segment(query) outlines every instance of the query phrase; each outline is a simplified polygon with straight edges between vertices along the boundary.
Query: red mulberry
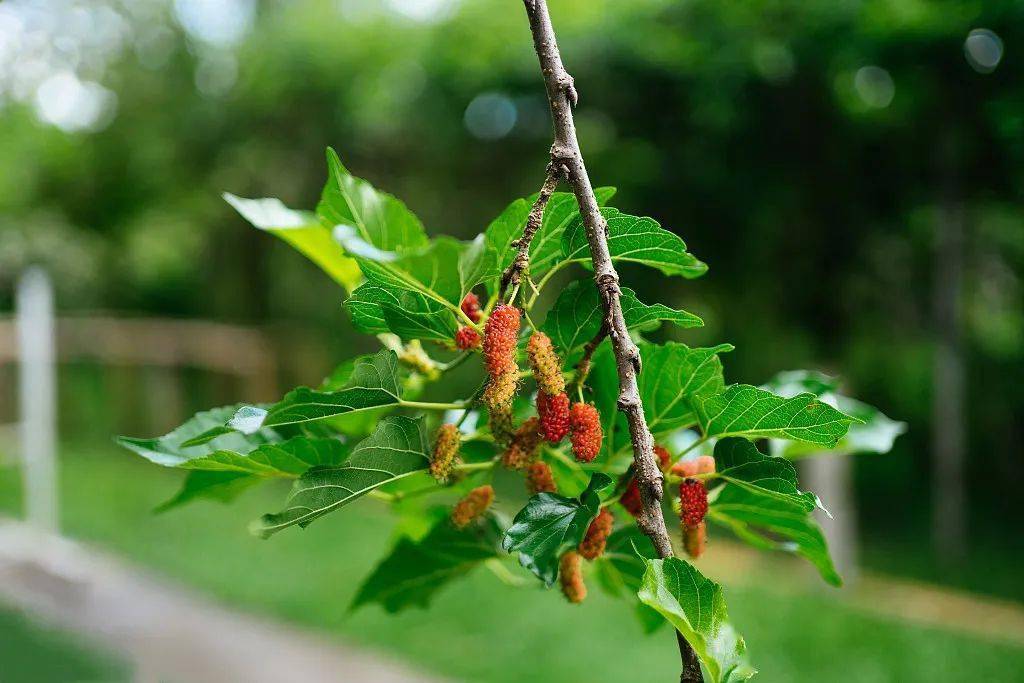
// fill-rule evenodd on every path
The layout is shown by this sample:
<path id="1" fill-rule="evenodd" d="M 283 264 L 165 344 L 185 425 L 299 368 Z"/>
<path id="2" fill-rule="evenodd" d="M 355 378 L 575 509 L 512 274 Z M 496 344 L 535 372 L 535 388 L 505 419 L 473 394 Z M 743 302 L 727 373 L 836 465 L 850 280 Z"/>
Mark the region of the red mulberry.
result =
<path id="1" fill-rule="evenodd" d="M 680 517 L 684 527 L 695 528 L 703 521 L 708 509 L 707 490 L 701 481 L 694 479 L 686 479 L 680 485 Z"/>
<path id="2" fill-rule="evenodd" d="M 461 350 L 467 350 L 477 348 L 481 342 L 481 336 L 476 330 L 468 326 L 460 327 L 455 336 L 455 343 L 457 348 Z"/>
<path id="3" fill-rule="evenodd" d="M 545 440 L 554 444 L 560 443 L 568 433 L 570 425 L 570 403 L 568 397 L 565 393 L 550 395 L 541 389 L 537 396 L 537 405 L 538 413 L 541 423 L 541 432 Z"/>
<path id="4" fill-rule="evenodd" d="M 598 411 L 592 405 L 583 403 L 576 403 L 571 406 L 570 416 L 571 442 L 573 451 L 577 460 L 583 462 L 590 462 L 594 460 L 600 451 L 602 440 L 602 430 Z"/>
<path id="5" fill-rule="evenodd" d="M 584 538 L 578 546 L 578 553 L 587 560 L 594 560 L 603 554 L 607 540 L 613 529 L 614 519 L 611 512 L 604 507 L 591 523 Z"/>
<path id="6" fill-rule="evenodd" d="M 538 418 L 532 417 L 522 423 L 513 436 L 509 445 L 503 453 L 502 462 L 505 467 L 515 470 L 523 469 L 536 459 L 542 439 L 539 430 L 540 423 Z"/>
<path id="7" fill-rule="evenodd" d="M 655 455 L 658 461 L 660 469 L 664 472 L 668 470 L 671 464 L 671 456 L 668 450 L 662 446 L 656 444 L 653 449 Z"/>
<path id="8" fill-rule="evenodd" d="M 481 515 L 490 507 L 494 498 L 494 489 L 489 485 L 483 485 L 472 490 L 461 500 L 455 505 L 451 513 L 451 520 L 456 527 L 460 529 L 464 528 Z"/>
<path id="9" fill-rule="evenodd" d="M 472 293 L 468 293 L 461 303 L 461 309 L 470 320 L 475 323 L 479 321 L 482 316 L 482 312 L 480 308 L 478 297 Z"/>
<path id="10" fill-rule="evenodd" d="M 520 311 L 514 306 L 504 304 L 497 307 L 491 314 L 486 323 L 483 344 L 483 350 L 487 369 L 492 379 L 504 374 L 518 372 L 515 355 L 520 325 Z"/>
<path id="11" fill-rule="evenodd" d="M 431 475 L 439 481 L 447 481 L 457 460 L 461 440 L 458 428 L 453 424 L 443 424 L 438 430 L 429 468 Z"/>
<path id="12" fill-rule="evenodd" d="M 695 527 L 689 527 L 684 524 L 682 530 L 683 544 L 686 552 L 692 559 L 697 559 L 703 554 L 706 544 L 706 523 L 702 521 Z"/>
<path id="13" fill-rule="evenodd" d="M 541 332 L 534 332 L 527 343 L 527 354 L 534 377 L 540 390 L 550 395 L 562 394 L 565 390 L 565 383 L 562 373 L 560 360 L 555 352 L 550 339 L 547 335 Z"/>
<path id="14" fill-rule="evenodd" d="M 531 494 L 544 493 L 557 493 L 557 486 L 554 480 L 553 474 L 549 465 L 542 461 L 536 461 L 527 467 L 526 480 L 526 485 L 528 490 Z"/>
<path id="15" fill-rule="evenodd" d="M 560 559 L 560 567 L 559 580 L 562 592 L 568 601 L 575 604 L 581 603 L 586 598 L 587 592 L 583 579 L 581 556 L 574 551 L 569 551 Z"/>
<path id="16" fill-rule="evenodd" d="M 635 517 L 639 517 L 642 512 L 642 500 L 637 481 L 634 477 L 630 481 L 626 489 L 619 500 L 620 504 Z"/>

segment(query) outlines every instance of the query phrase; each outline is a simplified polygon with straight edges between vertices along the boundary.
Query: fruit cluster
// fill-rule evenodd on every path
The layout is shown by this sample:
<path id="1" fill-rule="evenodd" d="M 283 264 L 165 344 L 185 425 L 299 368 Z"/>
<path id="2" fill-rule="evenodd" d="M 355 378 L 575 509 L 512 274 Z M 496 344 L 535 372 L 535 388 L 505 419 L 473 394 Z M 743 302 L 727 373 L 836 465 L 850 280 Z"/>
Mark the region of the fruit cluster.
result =
<path id="1" fill-rule="evenodd" d="M 494 491 L 491 485 L 483 485 L 472 490 L 452 508 L 450 517 L 453 524 L 459 529 L 463 529 L 486 512 L 493 502 L 494 498 Z"/>
<path id="2" fill-rule="evenodd" d="M 458 428 L 453 424 L 443 424 L 438 430 L 430 462 L 429 472 L 438 481 L 443 483 L 447 482 L 451 475 L 453 467 L 457 462 L 461 439 Z"/>

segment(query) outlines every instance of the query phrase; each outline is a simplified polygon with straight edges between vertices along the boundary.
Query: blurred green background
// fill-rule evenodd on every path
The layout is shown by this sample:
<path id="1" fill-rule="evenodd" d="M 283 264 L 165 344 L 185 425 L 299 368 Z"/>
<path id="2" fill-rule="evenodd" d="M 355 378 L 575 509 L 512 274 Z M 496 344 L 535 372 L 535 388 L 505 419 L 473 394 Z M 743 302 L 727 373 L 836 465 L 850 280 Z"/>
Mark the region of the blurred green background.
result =
<path id="1" fill-rule="evenodd" d="M 782 369 L 808 367 L 842 375 L 848 392 L 910 425 L 890 455 L 860 458 L 855 467 L 864 565 L 873 569 L 1019 600 L 1024 512 L 1017 502 L 1024 479 L 1024 203 L 1024 81 L 1018 52 L 1024 41 L 1024 3 L 1006 0 L 550 0 L 561 49 L 581 96 L 576 120 L 594 184 L 618 186 L 615 205 L 673 228 L 712 269 L 698 281 L 667 282 L 650 271 L 625 269 L 622 276 L 646 301 L 670 303 L 702 315 L 708 326 L 679 337 L 690 344 L 732 341 L 726 379 L 758 384 Z M 119 468 L 132 456 L 107 447 L 111 433 L 163 433 L 193 411 L 220 403 L 271 399 L 290 382 L 315 383 L 340 359 L 374 343 L 354 334 L 341 307 L 343 292 L 284 244 L 254 231 L 220 199 L 220 193 L 279 197 L 292 208 L 314 207 L 325 177 L 324 147 L 335 146 L 350 170 L 405 200 L 434 234 L 475 235 L 512 200 L 538 190 L 550 140 L 550 124 L 523 8 L 516 0 L 139 0 L 85 2 L 7 0 L 0 4 L 0 311 L 11 311 L 15 281 L 26 266 L 41 263 L 54 275 L 60 314 L 202 319 L 254 326 L 274 341 L 274 381 L 255 389 L 220 373 L 189 367 L 176 372 L 171 393 L 155 369 L 77 361 L 61 366 L 60 420 L 67 453 L 91 452 L 95 468 L 68 467 L 101 488 L 120 477 L 161 477 Z M 963 459 L 962 506 L 937 494 L 936 457 Z M 99 532 L 80 519 L 78 531 L 145 561 L 147 553 L 114 528 Z M 0 365 L 0 425 L 16 420 L 14 368 Z M 962 508 L 963 530 L 935 523 L 934 509 Z M 827 680 L 777 662 L 774 680 Z M 183 514 L 123 521 L 143 529 Z M 208 520 L 237 516 L 203 503 Z M 756 623 L 757 597 L 754 605 L 733 608 Z M 195 581 L 186 567 L 164 569 Z"/>

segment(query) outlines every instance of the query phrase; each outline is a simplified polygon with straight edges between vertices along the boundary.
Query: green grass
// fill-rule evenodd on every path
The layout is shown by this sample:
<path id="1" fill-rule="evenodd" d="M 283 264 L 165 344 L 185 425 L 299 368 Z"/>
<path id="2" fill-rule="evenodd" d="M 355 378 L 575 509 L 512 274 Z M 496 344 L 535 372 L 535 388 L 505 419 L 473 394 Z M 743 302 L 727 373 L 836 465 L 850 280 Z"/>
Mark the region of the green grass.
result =
<path id="1" fill-rule="evenodd" d="M 65 683 L 71 681 L 82 683 L 89 681 L 109 683 L 130 680 L 124 668 L 109 657 L 86 648 L 65 634 L 45 628 L 31 622 L 18 613 L 0 610 L 0 679 L 5 683 Z"/>
<path id="2" fill-rule="evenodd" d="M 518 589 L 505 586 L 484 569 L 443 591 L 430 611 L 412 610 L 393 617 L 372 606 L 351 615 L 346 609 L 359 583 L 391 543 L 392 519 L 381 505 L 368 499 L 319 521 L 306 530 L 288 530 L 264 542 L 246 533 L 247 522 L 279 505 L 286 489 L 276 486 L 252 492 L 232 507 L 200 503 L 158 516 L 148 511 L 173 494 L 181 475 L 122 454 L 77 452 L 65 455 L 61 467 L 64 528 L 73 535 L 99 543 L 157 571 L 190 583 L 229 603 L 324 630 L 366 647 L 386 650 L 424 668 L 459 679 L 485 682 L 572 681 L 602 682 L 672 680 L 678 665 L 668 630 L 644 637 L 627 604 L 610 600 L 594 589 L 584 606 L 572 606 L 540 588 Z M 789 597 L 758 583 L 757 587 L 725 588 L 733 620 L 745 639 L 762 681 L 898 682 L 975 681 L 1024 681 L 1024 650 L 951 633 L 862 615 L 829 598 L 827 592 Z M 17 502 L 15 471 L 0 471 L 0 506 L 10 510 Z"/>

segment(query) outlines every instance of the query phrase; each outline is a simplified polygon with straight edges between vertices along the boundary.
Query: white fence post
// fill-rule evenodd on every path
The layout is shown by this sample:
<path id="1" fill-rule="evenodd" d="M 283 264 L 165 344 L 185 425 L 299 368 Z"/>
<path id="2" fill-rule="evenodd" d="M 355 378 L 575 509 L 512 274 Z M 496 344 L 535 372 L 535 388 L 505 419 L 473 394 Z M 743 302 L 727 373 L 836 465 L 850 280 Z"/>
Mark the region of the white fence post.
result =
<path id="1" fill-rule="evenodd" d="M 31 268 L 24 273 L 19 282 L 16 297 L 16 319 L 19 361 L 19 404 L 21 431 L 21 443 L 26 513 L 29 523 L 43 530 L 58 531 L 58 520 L 56 466 L 56 406 L 54 319 L 53 291 L 49 277 L 42 268 Z"/>
<path id="2" fill-rule="evenodd" d="M 858 573 L 859 558 L 857 512 L 854 488 L 852 458 L 846 454 L 820 454 L 803 459 L 801 463 L 801 488 L 815 492 L 834 516 L 830 517 L 819 510 L 815 511 L 828 543 L 835 566 L 847 585 L 855 583 Z"/>

